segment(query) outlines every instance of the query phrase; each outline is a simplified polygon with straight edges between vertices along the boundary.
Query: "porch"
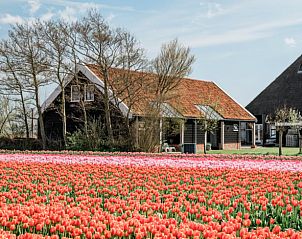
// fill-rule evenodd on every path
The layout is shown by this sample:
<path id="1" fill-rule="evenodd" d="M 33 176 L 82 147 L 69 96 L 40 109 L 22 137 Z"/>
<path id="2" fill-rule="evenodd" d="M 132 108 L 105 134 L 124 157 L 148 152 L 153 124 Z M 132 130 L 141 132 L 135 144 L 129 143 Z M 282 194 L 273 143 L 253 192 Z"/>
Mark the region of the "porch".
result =
<path id="1" fill-rule="evenodd" d="M 204 147 L 206 143 L 207 150 L 221 150 L 225 149 L 228 150 L 241 149 L 242 135 L 241 122 L 239 121 L 222 120 L 218 122 L 218 127 L 212 132 L 207 132 L 207 136 L 202 129 L 201 124 L 198 119 L 169 118 L 161 118 L 159 122 L 159 143 L 160 151 L 165 152 L 197 153 L 204 153 Z M 255 124 L 251 123 L 252 127 L 250 137 L 251 135 L 251 145 L 248 147 L 255 147 L 255 134 L 253 134 L 255 128 Z M 143 126 L 138 130 L 144 130 Z M 142 122 L 137 124 L 143 125 Z"/>

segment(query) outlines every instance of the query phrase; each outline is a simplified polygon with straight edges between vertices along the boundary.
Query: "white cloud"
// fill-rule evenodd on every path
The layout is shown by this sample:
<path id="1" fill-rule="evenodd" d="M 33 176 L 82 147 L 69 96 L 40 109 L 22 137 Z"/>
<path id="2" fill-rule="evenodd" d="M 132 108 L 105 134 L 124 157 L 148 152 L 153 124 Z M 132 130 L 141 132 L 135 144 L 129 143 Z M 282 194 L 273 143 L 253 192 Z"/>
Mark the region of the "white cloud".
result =
<path id="1" fill-rule="evenodd" d="M 116 15 L 112 13 L 110 13 L 106 18 L 107 21 L 110 22 L 116 17 Z"/>
<path id="2" fill-rule="evenodd" d="M 282 19 L 268 22 L 260 24 L 258 24 L 255 26 L 251 27 L 251 29 L 258 30 L 266 31 L 267 30 L 272 30 L 287 27 L 293 26 L 300 25 L 302 24 L 302 18 L 291 18 L 293 19 L 287 18 L 289 19 Z"/>
<path id="3" fill-rule="evenodd" d="M 104 9 L 108 9 L 120 11 L 127 11 L 125 12 L 131 11 L 135 11 L 132 7 L 128 6 L 116 6 L 104 4 L 89 2 L 85 2 L 87 3 L 82 2 L 66 0 L 52 0 L 51 3 L 53 5 L 62 6 L 66 7 L 67 6 L 74 8 L 80 9 L 84 9 L 84 11 L 90 8 Z"/>
<path id="4" fill-rule="evenodd" d="M 79 3 L 77 4 L 71 4 L 70 6 L 66 6 L 64 9 L 64 10 L 59 11 L 59 17 L 66 21 L 76 21 L 77 19 L 77 18 L 90 9 L 98 9 L 101 7 L 97 4 L 93 3 Z"/>
<path id="5" fill-rule="evenodd" d="M 51 11 L 50 11 L 46 12 L 46 13 L 41 15 L 39 18 L 43 21 L 48 21 L 52 19 L 55 15 L 56 14 Z"/>
<path id="6" fill-rule="evenodd" d="M 195 23 L 199 23 L 206 18 L 211 19 L 219 16 L 223 16 L 233 14 L 240 9 L 240 5 L 238 4 L 234 5 L 230 5 L 226 6 L 216 2 L 203 2 L 199 3 L 200 7 L 199 13 L 194 16 L 192 22 Z"/>
<path id="7" fill-rule="evenodd" d="M 22 23 L 24 21 L 22 17 L 18 16 L 14 16 L 8 13 L 4 14 L 4 15 L 0 17 L 0 24 L 11 24 Z"/>
<path id="8" fill-rule="evenodd" d="M 76 9 L 72 7 L 66 6 L 64 10 L 60 11 L 59 12 L 60 18 L 61 18 L 66 21 L 76 21 L 77 19 L 76 14 L 77 16 L 77 11 Z"/>
<path id="9" fill-rule="evenodd" d="M 33 14 L 39 10 L 41 6 L 40 0 L 28 0 L 27 2 L 30 8 L 30 10 L 29 8 L 30 14 Z"/>
<path id="10" fill-rule="evenodd" d="M 194 47 L 200 47 L 225 44 L 245 42 L 270 37 L 276 34 L 276 30 L 284 28 L 291 26 L 302 25 L 302 18 L 299 19 L 291 19 L 283 20 L 268 22 L 260 24 L 248 25 L 243 25 L 235 29 L 221 32 L 217 33 L 213 32 L 211 33 L 207 32 L 207 34 L 200 34 L 196 35 L 192 30 L 192 34 L 188 34 L 184 39 L 187 43 Z M 293 38 L 286 38 L 284 40 L 286 44 L 292 47 L 297 43 Z"/>
<path id="11" fill-rule="evenodd" d="M 35 17 L 31 17 L 23 18 L 22 17 L 17 15 L 15 16 L 8 13 L 7 13 L 2 16 L 0 16 L 0 24 L 21 24 L 25 22 L 31 24 L 36 21 L 36 19 Z M 42 21 L 47 21 L 51 19 L 51 18 L 56 15 L 53 12 L 49 11 L 39 17 Z"/>
<path id="12" fill-rule="evenodd" d="M 284 40 L 284 42 L 287 46 L 291 47 L 295 47 L 296 45 L 296 40 L 294 38 L 290 37 L 286 37 Z"/>
<path id="13" fill-rule="evenodd" d="M 168 9 L 164 14 L 157 14 L 145 15 L 148 17 L 142 19 L 131 26 L 139 35 L 142 42 L 146 42 L 147 49 L 150 49 L 164 41 L 177 37 L 187 45 L 195 48 L 202 47 L 251 42 L 262 39 L 270 39 L 281 34 L 290 35 L 288 33 L 293 26 L 302 26 L 302 18 L 297 13 L 290 16 L 276 15 L 266 15 L 267 8 L 264 9 L 257 5 L 260 0 L 250 1 L 240 1 L 240 4 L 228 4 L 220 1 L 221 4 L 212 0 L 203 0 L 198 6 L 195 2 L 190 5 L 192 1 L 188 1 L 188 9 L 183 6 L 172 10 Z M 255 7 L 260 11 L 257 17 L 253 12 Z M 191 7 L 191 13 L 188 17 L 187 10 Z M 278 0 L 278 4 L 282 2 L 282 0 Z M 267 5 L 271 5 L 265 2 Z"/>
<path id="14" fill-rule="evenodd" d="M 201 47 L 217 45 L 234 43 L 238 43 L 245 42 L 253 40 L 265 38 L 265 37 L 269 36 L 269 33 L 261 32 L 256 33 L 252 31 L 249 31 L 245 29 L 236 29 L 238 30 L 234 30 L 221 33 L 217 34 L 211 34 L 195 36 L 191 36 L 187 38 L 184 39 L 187 43 L 188 44 L 193 47 Z"/>
<path id="15" fill-rule="evenodd" d="M 220 6 L 222 5 L 218 3 L 208 3 L 207 17 L 210 18 L 212 18 L 216 16 L 220 15 L 224 13 L 224 9 Z"/>

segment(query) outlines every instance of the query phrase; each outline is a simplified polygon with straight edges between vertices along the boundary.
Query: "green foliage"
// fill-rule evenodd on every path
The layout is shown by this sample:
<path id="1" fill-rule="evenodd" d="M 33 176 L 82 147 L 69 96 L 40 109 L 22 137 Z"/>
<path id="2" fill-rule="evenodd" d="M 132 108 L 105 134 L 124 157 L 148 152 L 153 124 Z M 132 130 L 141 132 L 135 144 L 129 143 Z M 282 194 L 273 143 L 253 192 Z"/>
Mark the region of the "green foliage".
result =
<path id="1" fill-rule="evenodd" d="M 93 119 L 93 120 L 88 122 L 87 129 L 87 133 L 86 133 L 84 128 L 80 128 L 76 131 L 73 133 L 68 135 L 67 138 L 67 148 L 71 150 L 99 150 L 102 144 L 104 144 L 104 143 L 106 139 L 104 131 L 103 126 L 100 120 L 98 120 Z"/>
<path id="2" fill-rule="evenodd" d="M 108 138 L 106 135 L 105 126 L 100 119 L 95 119 L 88 121 L 87 130 L 87 134 L 84 128 L 79 129 L 73 133 L 67 136 L 67 149 L 69 150 L 98 151 L 129 151 L 131 147 L 129 141 L 125 139 L 118 139 L 113 142 L 109 142 Z"/>
<path id="3" fill-rule="evenodd" d="M 278 155 L 278 147 L 258 147 L 254 148 L 244 148 L 232 150 L 213 150 L 209 151 L 209 154 L 216 154 L 235 155 Z M 283 154 L 287 156 L 301 156 L 301 154 L 299 154 L 299 148 L 289 147 L 283 147 Z"/>
<path id="4" fill-rule="evenodd" d="M 283 107 L 277 108 L 273 115 L 268 116 L 267 121 L 269 123 L 293 123 L 298 122 L 302 120 L 302 118 L 299 111 L 295 109 L 284 105 Z M 277 131 L 281 131 L 283 132 L 289 127 L 283 126 L 278 126 L 276 127 Z"/>
<path id="5" fill-rule="evenodd" d="M 179 118 L 164 118 L 163 121 L 163 132 L 164 132 L 168 135 L 175 135 L 179 134 L 181 125 L 184 121 L 183 119 Z"/>
<path id="6" fill-rule="evenodd" d="M 40 150 L 43 148 L 39 139 L 29 138 L 16 138 L 12 139 L 8 137 L 0 137 L 0 149 L 13 150 Z"/>
<path id="7" fill-rule="evenodd" d="M 301 121 L 301 117 L 300 112 L 290 107 L 288 107 L 284 105 L 283 107 L 277 108 L 273 115 L 268 117 L 267 119 L 268 123 L 273 123 L 276 125 L 276 129 L 279 133 L 279 154 L 281 157 L 282 153 L 282 141 L 283 133 L 290 127 L 281 124 L 284 123 L 296 123 L 300 121 Z M 282 123 L 278 125 L 276 123 Z"/>

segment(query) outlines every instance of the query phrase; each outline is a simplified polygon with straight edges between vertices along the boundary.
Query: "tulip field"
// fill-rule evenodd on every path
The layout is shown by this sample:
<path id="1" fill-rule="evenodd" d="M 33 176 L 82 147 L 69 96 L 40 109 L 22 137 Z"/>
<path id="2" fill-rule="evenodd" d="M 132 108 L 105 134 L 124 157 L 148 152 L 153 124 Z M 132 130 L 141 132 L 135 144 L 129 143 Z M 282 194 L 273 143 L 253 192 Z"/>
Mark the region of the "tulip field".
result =
<path id="1" fill-rule="evenodd" d="M 288 157 L 211 155 L 188 156 L 129 154 L 121 155 L 117 154 L 104 156 L 60 154 L 0 154 L 0 238 L 130 238 L 193 238 L 302 238 L 302 158 Z"/>

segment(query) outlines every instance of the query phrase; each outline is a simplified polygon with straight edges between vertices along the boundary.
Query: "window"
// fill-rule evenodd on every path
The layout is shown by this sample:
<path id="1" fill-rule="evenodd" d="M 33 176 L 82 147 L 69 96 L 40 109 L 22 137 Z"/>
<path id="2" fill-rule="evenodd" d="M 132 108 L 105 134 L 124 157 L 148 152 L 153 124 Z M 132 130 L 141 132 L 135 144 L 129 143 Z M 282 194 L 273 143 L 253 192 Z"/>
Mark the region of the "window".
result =
<path id="1" fill-rule="evenodd" d="M 160 108 L 160 112 L 161 116 L 169 118 L 176 117 L 180 118 L 181 116 L 171 105 L 165 102 L 163 102 L 162 104 L 161 102 Z M 156 107 L 156 102 L 150 102 L 150 104 L 152 107 Z"/>
<path id="2" fill-rule="evenodd" d="M 210 106 L 206 105 L 195 105 L 197 108 L 203 115 L 206 119 L 215 120 L 221 120 L 223 119 L 221 115 L 214 109 Z"/>
<path id="3" fill-rule="evenodd" d="M 92 84 L 87 84 L 89 85 L 85 85 L 85 101 L 94 101 L 94 85 Z"/>
<path id="4" fill-rule="evenodd" d="M 71 88 L 71 102 L 79 102 L 81 97 L 80 88 L 80 86 L 78 85 L 72 85 Z"/>
<path id="5" fill-rule="evenodd" d="M 299 74 L 302 73 L 302 63 L 299 67 L 298 72 Z"/>
<path id="6" fill-rule="evenodd" d="M 270 138 L 276 138 L 276 126 L 275 125 L 271 125 L 270 130 Z"/>

